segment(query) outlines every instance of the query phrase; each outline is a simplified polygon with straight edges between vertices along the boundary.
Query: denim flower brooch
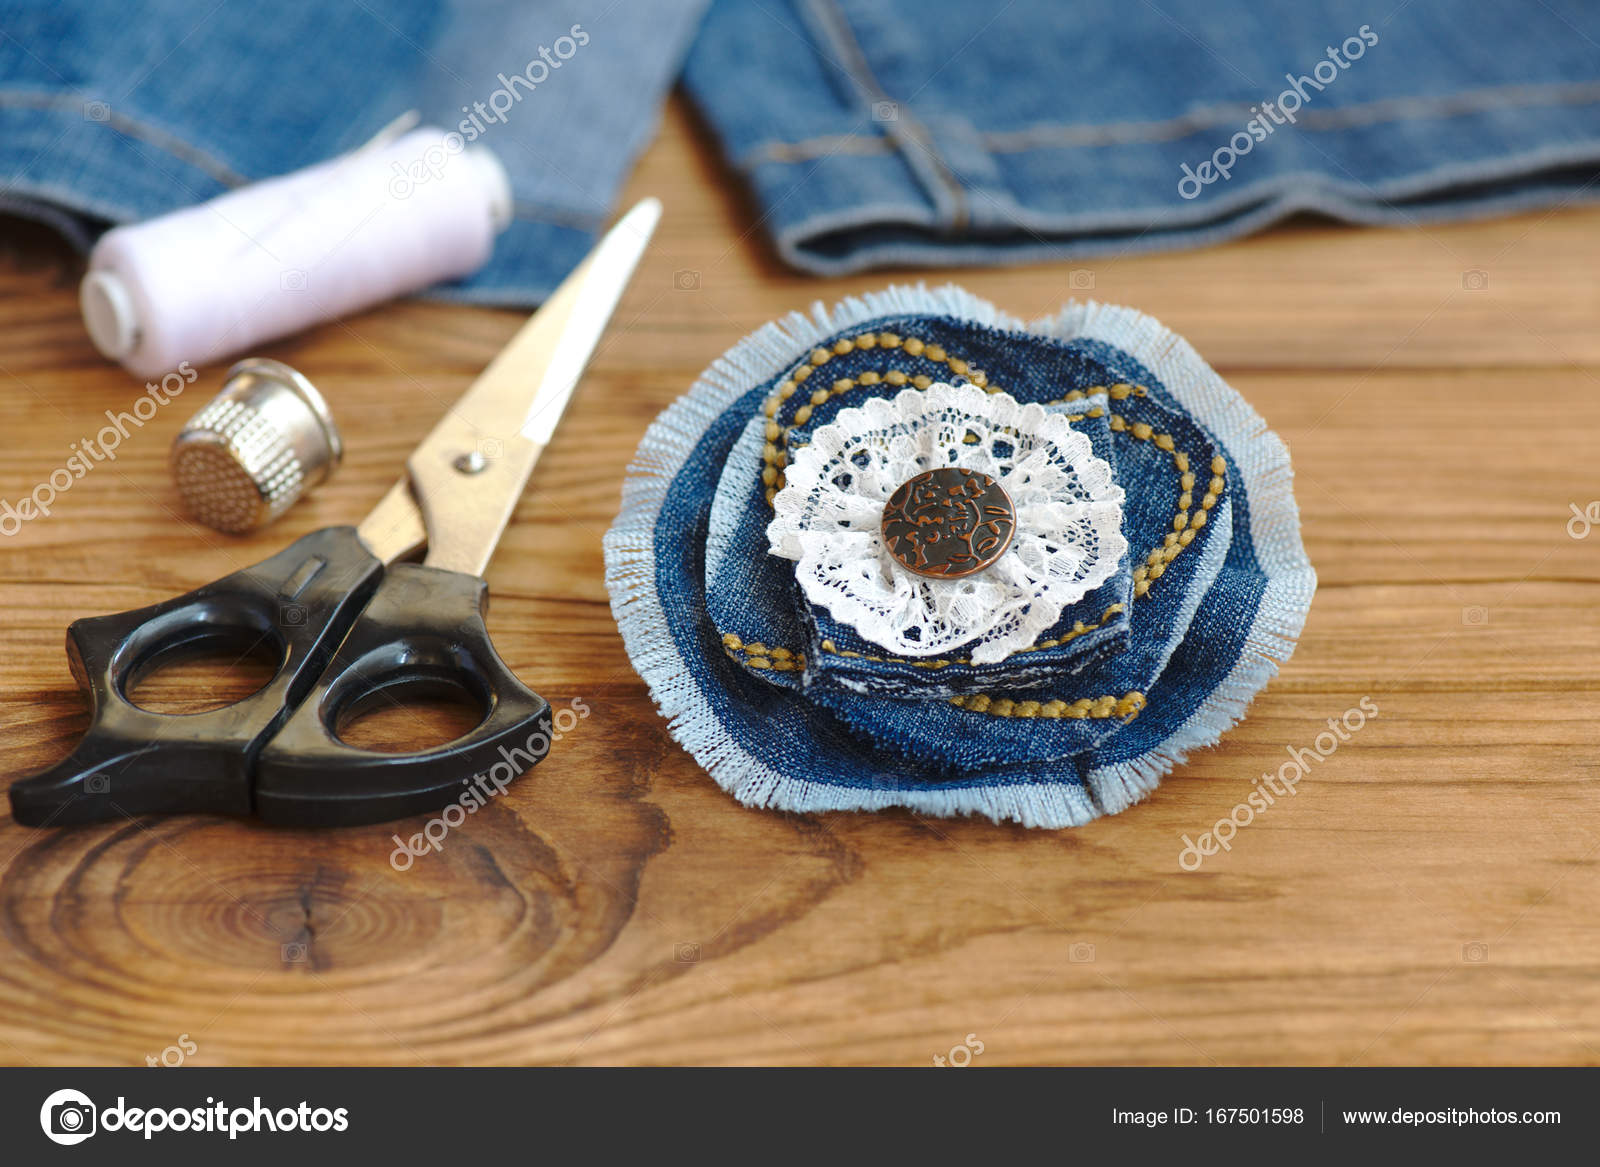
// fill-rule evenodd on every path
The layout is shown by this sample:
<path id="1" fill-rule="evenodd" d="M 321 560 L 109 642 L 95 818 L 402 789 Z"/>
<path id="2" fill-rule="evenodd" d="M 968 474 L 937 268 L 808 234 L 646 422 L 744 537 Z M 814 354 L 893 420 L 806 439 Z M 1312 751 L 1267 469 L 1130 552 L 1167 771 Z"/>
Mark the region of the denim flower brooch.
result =
<path id="1" fill-rule="evenodd" d="M 679 740 L 722 786 L 747 804 L 805 812 L 900 807 L 937 815 L 976 814 L 1045 828 L 1076 825 L 1135 803 L 1192 749 L 1216 743 L 1294 648 L 1316 583 L 1301 542 L 1286 448 L 1254 411 L 1185 342 L 1149 317 L 1125 308 L 1081 303 L 1027 327 L 959 289 L 896 288 L 766 326 L 722 357 L 647 431 L 625 485 L 622 512 L 606 539 L 607 587 L 629 653 Z"/>
<path id="2" fill-rule="evenodd" d="M 1114 574 L 1128 546 L 1121 533 L 1122 488 L 1114 484 L 1111 465 L 1094 455 L 1089 441 L 1065 416 L 968 383 L 904 389 L 893 398 L 869 397 L 859 407 L 843 409 L 789 457 L 767 530 L 771 553 L 794 561 L 803 597 L 888 652 L 915 659 L 946 655 L 970 644 L 973 664 L 995 663 L 1041 638 L 1065 608 Z"/>

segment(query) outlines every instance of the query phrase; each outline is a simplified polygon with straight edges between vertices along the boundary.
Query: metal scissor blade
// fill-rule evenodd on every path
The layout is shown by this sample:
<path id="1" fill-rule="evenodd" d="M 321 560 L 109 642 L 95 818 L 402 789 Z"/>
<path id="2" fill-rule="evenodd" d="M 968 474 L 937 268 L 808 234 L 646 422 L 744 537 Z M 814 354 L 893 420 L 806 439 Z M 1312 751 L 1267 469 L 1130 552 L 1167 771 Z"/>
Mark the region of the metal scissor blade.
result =
<path id="1" fill-rule="evenodd" d="M 481 576 L 536 462 L 551 437 L 661 216 L 660 202 L 647 198 L 627 212 L 505 347 L 409 457 L 407 478 L 391 490 L 357 530 L 379 559 L 390 560 L 427 541 L 426 564 Z"/>
<path id="2" fill-rule="evenodd" d="M 548 444 L 560 419 L 661 217 L 661 202 L 649 197 L 632 208 L 607 234 L 571 278 L 565 281 L 538 315 L 542 317 L 556 309 L 551 326 L 560 339 L 545 350 L 539 385 L 522 419 L 522 435 L 538 446 Z M 504 361 L 515 379 L 525 337 L 533 348 L 538 321 L 534 321 L 499 354 L 479 382 L 492 377 Z"/>

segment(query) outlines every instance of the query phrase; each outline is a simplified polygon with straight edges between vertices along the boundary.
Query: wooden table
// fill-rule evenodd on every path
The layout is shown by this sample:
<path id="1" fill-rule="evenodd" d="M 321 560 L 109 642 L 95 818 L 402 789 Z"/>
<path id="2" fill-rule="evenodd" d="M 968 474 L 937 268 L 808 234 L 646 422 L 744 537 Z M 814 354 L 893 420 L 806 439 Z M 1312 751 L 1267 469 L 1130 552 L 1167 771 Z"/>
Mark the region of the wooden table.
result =
<path id="1" fill-rule="evenodd" d="M 1190 338 L 1289 442 L 1319 593 L 1297 654 L 1221 747 L 1200 753 L 1141 807 L 1058 834 L 905 814 L 794 816 L 741 809 L 672 742 L 623 652 L 603 590 L 601 537 L 616 509 L 625 465 L 648 422 L 729 344 L 781 311 L 887 284 L 885 274 L 818 282 L 780 268 L 711 149 L 676 106 L 627 193 L 661 195 L 669 208 L 657 242 L 490 569 L 492 634 L 511 667 L 557 705 L 579 697 L 594 711 L 550 760 L 406 874 L 390 868 L 391 827 L 309 833 L 201 816 L 34 832 L 0 820 L 0 1062 L 136 1064 L 181 1051 L 192 1063 L 929 1063 L 972 1038 L 976 1063 L 1556 1063 L 1600 1061 L 1600 761 L 1600 534 L 1574 518 L 1600 497 L 1600 210 L 1559 210 L 1470 225 L 1368 231 L 1303 221 L 1211 251 L 999 270 L 935 272 L 1028 317 L 1082 293 L 1143 308 Z M 520 323 L 518 314 L 406 302 L 264 349 L 306 371 L 331 398 L 350 445 L 342 474 L 275 526 L 246 540 L 222 537 L 183 518 L 164 466 L 169 439 L 218 382 L 217 367 L 58 500 L 53 514 L 1 543 L 0 770 L 8 779 L 61 758 L 87 721 L 60 648 L 69 620 L 157 601 L 258 559 L 304 532 L 364 515 L 412 445 Z M 40 234 L 7 222 L 0 274 L 0 498 L 17 499 L 62 462 L 105 409 L 127 409 L 141 387 L 93 353 L 76 316 L 77 263 Z M 1198 872 L 1179 869 L 1181 848 L 1243 800 L 1252 781 L 1367 696 L 1381 713 Z M 156 683 L 148 699 L 176 703 L 190 692 L 183 677 Z M 384 727 L 415 740 L 429 721 Z"/>

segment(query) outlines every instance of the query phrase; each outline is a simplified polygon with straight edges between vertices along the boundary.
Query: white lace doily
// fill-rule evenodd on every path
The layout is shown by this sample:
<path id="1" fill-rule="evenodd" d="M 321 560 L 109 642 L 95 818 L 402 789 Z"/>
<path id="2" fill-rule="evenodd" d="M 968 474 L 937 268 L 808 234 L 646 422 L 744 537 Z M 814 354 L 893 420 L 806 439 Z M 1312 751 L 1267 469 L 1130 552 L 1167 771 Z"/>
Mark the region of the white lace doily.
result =
<path id="1" fill-rule="evenodd" d="M 1122 489 L 1113 482 L 1110 464 L 1094 455 L 1089 439 L 1059 414 L 969 385 L 936 384 L 842 410 L 791 455 L 768 532 L 771 553 L 797 561 L 797 577 L 807 599 L 893 654 L 914 657 L 942 654 L 973 641 L 972 663 L 992 664 L 1033 643 L 1059 620 L 1062 610 L 1111 577 L 1128 548 L 1121 532 Z M 1013 504 L 1017 529 L 1009 547 L 991 566 L 965 578 L 941 579 L 916 574 L 895 561 L 880 533 L 885 504 L 900 485 L 921 472 L 941 467 L 961 467 L 981 472 L 1000 482 Z"/>

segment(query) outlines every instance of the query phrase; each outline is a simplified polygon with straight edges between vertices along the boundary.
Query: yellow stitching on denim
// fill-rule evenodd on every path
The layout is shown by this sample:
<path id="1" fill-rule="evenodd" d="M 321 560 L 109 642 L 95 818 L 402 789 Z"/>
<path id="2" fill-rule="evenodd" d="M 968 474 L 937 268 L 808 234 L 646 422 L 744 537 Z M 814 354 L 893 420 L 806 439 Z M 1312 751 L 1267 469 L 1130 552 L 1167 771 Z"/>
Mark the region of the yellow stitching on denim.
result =
<path id="1" fill-rule="evenodd" d="M 1172 531 L 1165 535 L 1162 546 L 1147 553 L 1144 563 L 1133 570 L 1134 599 L 1145 596 L 1155 581 L 1161 578 L 1167 567 L 1193 540 L 1195 531 L 1204 526 L 1225 485 L 1226 461 L 1219 455 L 1214 457 L 1211 464 L 1212 476 L 1197 512 L 1191 515 L 1195 478 L 1189 467 L 1188 454 L 1178 450 L 1172 435 L 1155 432 L 1148 423 L 1129 422 L 1119 414 L 1111 414 L 1109 422 L 1111 430 L 1144 441 L 1149 441 L 1159 449 L 1171 454 L 1174 466 L 1179 473 L 1180 494 L 1177 511 L 1172 522 Z"/>
<path id="2" fill-rule="evenodd" d="M 1108 387 L 1102 386 L 1073 390 L 1061 397 L 1045 403 L 1049 405 L 1072 403 L 1097 395 L 1106 395 L 1112 400 L 1124 400 L 1130 396 L 1145 397 L 1149 394 L 1146 387 L 1124 383 L 1118 383 Z"/>
<path id="3" fill-rule="evenodd" d="M 1044 702 L 1033 700 L 1018 701 L 1010 698 L 994 698 L 986 694 L 951 697 L 950 704 L 967 711 L 1009 718 L 1082 719 L 1103 719 L 1113 717 L 1131 721 L 1146 705 L 1146 697 L 1135 690 L 1119 698 L 1107 695 L 1096 698 L 1084 698 L 1070 702 L 1054 699 Z"/>
<path id="4" fill-rule="evenodd" d="M 1179 477 L 1180 499 L 1170 532 L 1164 537 L 1162 546 L 1151 551 L 1133 572 L 1134 598 L 1142 598 L 1205 524 L 1225 486 L 1226 462 L 1219 454 L 1212 459 L 1210 480 L 1198 511 L 1192 515 L 1194 478 L 1187 453 L 1178 450 L 1171 434 L 1158 433 L 1146 422 L 1129 422 L 1123 415 L 1112 413 L 1108 424 L 1113 432 L 1151 443 L 1171 456 Z M 1011 717 L 1081 718 L 1134 717 L 1146 705 L 1144 695 L 1134 692 L 1119 699 L 1109 696 L 1070 702 L 1018 701 L 981 694 L 951 698 L 951 703 L 968 711 Z M 874 341 L 867 344 L 840 340 L 835 346 L 836 354 L 881 345 L 931 357 L 929 347 L 915 338 L 902 339 L 892 334 L 865 334 Z M 796 383 L 804 383 L 813 368 L 825 363 L 834 354 L 819 348 L 810 355 L 811 369 L 803 366 L 769 398 L 763 412 L 773 420 L 779 403 L 794 394 Z M 769 458 L 763 472 L 769 504 L 780 486 L 775 468 L 787 463 L 787 454 L 778 454 L 773 443 L 780 433 L 786 444 L 788 430 L 769 419 L 767 430 Z M 1147 388 L 1120 382 L 1112 386 L 1075 390 L 1047 404 L 1064 404 L 1103 394 L 1114 400 L 1148 396 Z M 1058 646 L 1100 627 L 1123 607 L 1113 604 L 1095 625 L 1075 624 L 1074 630 L 1053 642 L 1042 641 L 1017 652 L 1030 652 Z M 866 382 L 859 373 L 855 382 L 847 378 L 835 381 L 831 392 L 819 391 L 812 396 L 816 404 Z M 879 663 L 893 663 L 890 659 L 838 650 L 831 640 L 820 645 L 824 652 Z M 970 663 L 970 659 L 914 661 L 915 667 L 940 668 Z M 783 664 L 758 655 L 752 664 L 745 647 L 747 665 L 783 670 Z M 1071 422 L 1104 415 L 1103 407 L 1095 406 L 1085 413 L 1067 416 Z M 907 376 L 896 369 L 879 374 L 891 384 L 903 384 Z M 728 644 L 739 639 L 731 634 L 723 638 L 731 656 L 739 660 L 738 651 Z M 999 390 L 977 380 L 984 375 L 975 370 L 968 378 L 994 392 Z M 942 359 L 949 359 L 941 348 L 932 346 Z M 810 407 L 803 407 L 804 416 L 809 420 Z M 925 377 L 910 380 L 932 383 Z M 803 424 L 797 412 L 795 424 Z"/>
<path id="5" fill-rule="evenodd" d="M 1182 491 L 1172 533 L 1165 535 L 1162 547 L 1151 551 L 1133 574 L 1135 599 L 1146 595 L 1151 585 L 1163 575 L 1166 567 L 1192 541 L 1195 531 L 1204 525 L 1225 483 L 1226 461 L 1218 454 L 1211 462 L 1212 477 L 1199 511 L 1190 518 L 1194 480 L 1187 455 L 1177 450 L 1171 435 L 1155 433 L 1147 423 L 1130 423 L 1120 415 L 1112 414 L 1109 423 L 1113 431 L 1155 444 L 1158 448 L 1172 453 Z M 1119 701 L 1114 698 L 1080 699 L 1069 704 L 1058 699 L 1043 703 L 1002 698 L 996 699 L 986 694 L 952 698 L 951 703 L 965 710 L 1008 717 L 1086 718 L 1122 717 L 1131 720 L 1147 703 L 1142 693 L 1132 692 Z"/>
<path id="6" fill-rule="evenodd" d="M 929 660 L 909 658 L 890 658 L 860 653 L 852 650 L 839 649 L 832 640 L 823 640 L 819 646 L 823 652 L 845 658 L 863 660 L 875 663 L 905 663 L 917 668 L 938 669 L 959 665 L 973 665 L 971 658 L 960 658 Z M 1039 641 L 1034 644 L 1017 650 L 1011 655 L 1018 655 L 1046 650 L 1063 645 L 1085 634 L 1099 629 L 1114 616 L 1125 610 L 1123 605 L 1118 603 L 1107 606 L 1098 623 L 1086 625 L 1081 621 L 1075 622 L 1073 629 L 1059 637 Z"/>
<path id="7" fill-rule="evenodd" d="M 816 407 L 859 386 L 873 386 L 882 381 L 898 387 L 907 383 L 924 390 L 934 382 L 927 375 L 910 375 L 898 369 L 860 371 L 854 378 L 837 378 L 828 388 L 812 391 L 809 401 L 797 410 L 789 427 L 775 421 L 778 410 L 817 369 L 834 358 L 857 350 L 868 351 L 878 348 L 900 348 L 908 354 L 946 365 L 954 375 L 964 375 L 969 381 L 992 394 L 1002 389 L 989 383 L 985 372 L 971 367 L 965 360 L 948 354 L 940 345 L 927 343 L 915 337 L 903 338 L 893 333 L 869 333 L 836 341 L 831 350 L 818 347 L 763 403 L 762 412 L 769 419 L 765 433 L 762 478 L 769 505 L 784 485 L 782 473 L 788 462 L 790 430 L 808 423 Z M 1113 400 L 1148 396 L 1147 387 L 1123 383 L 1074 390 L 1046 405 L 1073 403 L 1101 393 Z M 1105 410 L 1097 405 L 1085 414 L 1068 417 L 1070 422 L 1103 416 Z"/>
<path id="8" fill-rule="evenodd" d="M 898 387 L 908 383 L 922 390 L 934 383 L 932 378 L 923 374 L 912 375 L 898 369 L 864 370 L 852 378 L 837 378 L 828 388 L 816 389 L 796 412 L 790 427 L 776 422 L 777 411 L 815 371 L 830 360 L 857 350 L 899 349 L 912 356 L 946 365 L 954 375 L 965 376 L 967 380 L 993 394 L 1001 388 L 989 384 L 986 374 L 964 360 L 947 353 L 942 346 L 888 332 L 867 332 L 852 338 L 841 338 L 829 349 L 817 347 L 763 403 L 762 412 L 769 420 L 766 428 L 762 476 L 769 505 L 783 485 L 783 471 L 788 462 L 788 431 L 809 421 L 815 407 L 854 388 L 879 384 L 880 380 Z"/>
<path id="9" fill-rule="evenodd" d="M 1204 526 L 1224 487 L 1227 467 L 1224 457 L 1216 454 L 1210 463 L 1211 477 L 1199 510 L 1191 516 L 1192 492 L 1195 482 L 1187 454 L 1177 450 L 1170 435 L 1156 434 L 1147 423 L 1130 423 L 1120 415 L 1111 414 L 1111 430 L 1150 442 L 1172 455 L 1182 492 L 1171 532 L 1164 536 L 1163 546 L 1151 551 L 1133 574 L 1135 599 L 1144 596 L 1174 558 L 1191 543 L 1197 530 Z M 1068 705 L 1058 699 L 1043 703 L 1002 698 L 994 701 L 986 694 L 952 698 L 951 703 L 964 710 L 1010 717 L 1080 717 L 1101 718 L 1115 715 L 1131 720 L 1147 703 L 1143 695 L 1134 691 L 1113 706 L 1106 705 L 1115 698 L 1081 699 Z"/>
<path id="10" fill-rule="evenodd" d="M 1180 496 L 1171 531 L 1164 537 L 1162 546 L 1147 553 L 1144 562 L 1133 571 L 1134 599 L 1145 596 L 1154 582 L 1162 577 L 1168 565 L 1192 542 L 1196 530 L 1204 526 L 1225 485 L 1226 461 L 1218 454 L 1211 462 L 1212 474 L 1198 512 L 1191 516 L 1195 478 L 1189 467 L 1188 454 L 1178 450 L 1172 435 L 1155 432 L 1148 423 L 1127 421 L 1122 415 L 1112 413 L 1108 424 L 1113 432 L 1151 443 L 1160 449 L 1171 454 L 1175 469 L 1179 471 Z M 1076 390 L 1053 404 L 1069 402 L 1077 392 L 1086 395 L 1104 392 L 1116 399 L 1145 395 L 1144 387 L 1118 384 L 1106 390 Z M 1102 415 L 1104 411 L 1097 405 L 1084 414 L 1068 415 L 1069 422 Z M 777 423 L 768 421 L 769 439 Z M 1091 631 L 1101 625 L 1086 626 L 1083 631 Z M 862 657 L 883 663 L 883 658 Z M 824 642 L 824 651 L 834 651 Z M 775 491 L 768 489 L 769 501 Z M 773 471 L 769 465 L 763 476 Z M 1101 623 L 1111 614 L 1109 608 Z"/>
<path id="11" fill-rule="evenodd" d="M 726 654 L 732 659 L 752 669 L 782 672 L 803 671 L 805 667 L 805 657 L 785 648 L 775 646 L 769 647 L 759 642 L 745 643 L 735 633 L 723 634 L 722 643 Z"/>

